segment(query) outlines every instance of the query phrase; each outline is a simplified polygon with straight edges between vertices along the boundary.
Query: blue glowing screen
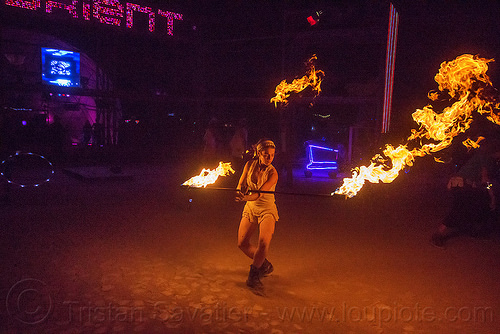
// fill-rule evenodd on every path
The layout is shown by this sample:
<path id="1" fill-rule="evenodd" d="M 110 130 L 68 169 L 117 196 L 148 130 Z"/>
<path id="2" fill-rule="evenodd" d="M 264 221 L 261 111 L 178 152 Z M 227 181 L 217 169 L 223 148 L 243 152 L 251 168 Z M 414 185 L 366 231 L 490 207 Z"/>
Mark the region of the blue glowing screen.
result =
<path id="1" fill-rule="evenodd" d="M 80 53 L 76 52 L 50 48 L 41 48 L 42 66 L 42 81 L 47 84 L 55 85 L 65 87 L 80 87 Z"/>

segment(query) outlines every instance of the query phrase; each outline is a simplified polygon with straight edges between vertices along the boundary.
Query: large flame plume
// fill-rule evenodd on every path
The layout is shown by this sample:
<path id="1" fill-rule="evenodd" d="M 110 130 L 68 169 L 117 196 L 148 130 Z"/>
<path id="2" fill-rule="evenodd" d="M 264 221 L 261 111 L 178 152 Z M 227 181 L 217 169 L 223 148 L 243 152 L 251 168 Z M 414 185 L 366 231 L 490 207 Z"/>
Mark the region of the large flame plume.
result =
<path id="1" fill-rule="evenodd" d="M 317 60 L 317 56 L 313 55 L 306 63 L 307 70 L 305 75 L 301 78 L 294 79 L 290 84 L 284 80 L 279 83 L 275 90 L 275 96 L 271 98 L 270 102 L 274 102 L 276 108 L 278 103 L 283 103 L 285 106 L 288 102 L 288 99 L 293 91 L 295 93 L 300 93 L 308 87 L 311 87 L 312 91 L 315 93 L 314 98 L 321 92 L 321 86 L 322 80 L 324 76 L 324 72 L 320 70 L 315 70 L 314 60 Z"/>
<path id="2" fill-rule="evenodd" d="M 235 173 L 234 169 L 231 167 L 231 163 L 229 162 L 226 163 L 221 161 L 218 167 L 212 170 L 203 168 L 199 175 L 193 177 L 186 181 L 182 184 L 183 186 L 196 187 L 206 187 L 207 185 L 215 183 L 219 176 L 226 176 L 231 174 L 229 173 Z"/>
<path id="3" fill-rule="evenodd" d="M 499 103 L 492 98 L 490 92 L 494 89 L 487 74 L 488 64 L 495 60 L 480 58 L 474 55 L 465 54 L 449 62 L 443 62 L 440 66 L 439 73 L 435 76 L 435 80 L 438 84 L 438 91 L 431 91 L 428 96 L 433 101 L 446 97 L 450 102 L 454 101 L 452 105 L 445 108 L 440 112 L 435 112 L 431 104 L 416 110 L 412 115 L 415 122 L 420 125 L 418 129 L 412 129 L 407 141 L 412 141 L 417 146 L 409 151 L 408 143 L 395 148 L 390 145 L 386 145 L 383 155 L 378 154 L 372 158 L 369 166 L 356 167 L 351 178 L 345 178 L 341 187 L 333 193 L 354 197 L 367 181 L 374 183 L 390 183 L 396 178 L 401 170 L 407 166 L 412 166 L 416 157 L 420 157 L 434 153 L 449 147 L 452 143 L 454 137 L 468 129 L 473 121 L 473 112 L 476 111 L 481 114 L 486 114 L 487 119 L 500 126 L 500 116 L 498 112 Z M 479 147 L 479 141 L 485 138 L 480 137 L 475 141 L 468 139 L 462 143 L 469 148 Z"/>

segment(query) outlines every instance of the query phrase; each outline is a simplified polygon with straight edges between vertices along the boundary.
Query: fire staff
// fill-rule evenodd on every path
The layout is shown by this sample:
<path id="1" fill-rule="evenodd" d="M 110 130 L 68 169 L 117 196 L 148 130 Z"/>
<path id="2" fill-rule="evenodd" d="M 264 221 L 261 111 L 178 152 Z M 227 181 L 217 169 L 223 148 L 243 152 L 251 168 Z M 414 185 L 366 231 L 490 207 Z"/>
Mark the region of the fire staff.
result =
<path id="1" fill-rule="evenodd" d="M 274 194 L 270 193 L 260 193 L 252 192 L 252 190 L 270 191 L 274 191 L 278 180 L 278 172 L 272 164 L 275 152 L 275 144 L 270 139 L 260 139 L 256 146 L 256 157 L 246 163 L 238 183 L 237 190 L 236 201 L 244 201 L 246 202 L 244 207 L 238 233 L 238 246 L 247 256 L 253 260 L 246 284 L 250 288 L 257 294 L 263 294 L 263 285 L 260 279 L 270 274 L 273 270 L 273 266 L 266 258 L 268 253 L 271 240 L 275 229 L 275 225 L 279 218 L 275 200 Z M 259 232 L 258 245 L 251 245 L 250 240 L 253 234 L 258 228 Z"/>

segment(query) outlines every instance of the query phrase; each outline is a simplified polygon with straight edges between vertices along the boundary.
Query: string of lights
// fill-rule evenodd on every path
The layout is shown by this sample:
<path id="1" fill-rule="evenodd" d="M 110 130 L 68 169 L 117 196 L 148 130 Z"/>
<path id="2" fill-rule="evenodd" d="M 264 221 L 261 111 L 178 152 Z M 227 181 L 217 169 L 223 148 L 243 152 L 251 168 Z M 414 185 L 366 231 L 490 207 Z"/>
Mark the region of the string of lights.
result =
<path id="1" fill-rule="evenodd" d="M 52 176 L 55 172 L 53 165 L 47 158 L 41 155 L 30 152 L 19 152 L 19 151 L 12 155 L 11 155 L 0 163 L 1 170 L 0 175 L 6 179 L 8 183 L 22 188 L 27 187 L 37 187 L 45 183 L 49 182 Z M 13 160 L 20 157 L 36 157 L 42 159 L 46 163 L 50 170 L 50 174 L 51 176 L 46 178 L 39 182 L 30 183 L 20 182 L 13 180 L 10 172 L 4 171 L 9 168 L 8 164 L 13 162 Z"/>

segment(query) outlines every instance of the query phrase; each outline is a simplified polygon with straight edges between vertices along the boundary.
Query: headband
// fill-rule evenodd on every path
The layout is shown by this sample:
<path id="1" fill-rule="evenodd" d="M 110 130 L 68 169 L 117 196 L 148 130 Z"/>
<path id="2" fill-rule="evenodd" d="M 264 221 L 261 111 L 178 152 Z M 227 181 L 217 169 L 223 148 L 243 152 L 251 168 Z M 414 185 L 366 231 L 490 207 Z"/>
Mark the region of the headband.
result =
<path id="1" fill-rule="evenodd" d="M 257 146 L 257 151 L 259 152 L 265 148 L 269 147 L 273 148 L 277 148 L 276 147 L 273 141 L 269 140 L 263 140 L 263 141 L 258 143 Z"/>

